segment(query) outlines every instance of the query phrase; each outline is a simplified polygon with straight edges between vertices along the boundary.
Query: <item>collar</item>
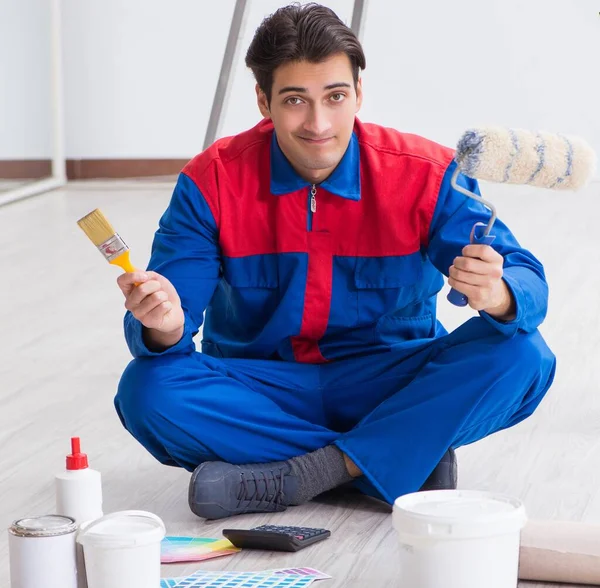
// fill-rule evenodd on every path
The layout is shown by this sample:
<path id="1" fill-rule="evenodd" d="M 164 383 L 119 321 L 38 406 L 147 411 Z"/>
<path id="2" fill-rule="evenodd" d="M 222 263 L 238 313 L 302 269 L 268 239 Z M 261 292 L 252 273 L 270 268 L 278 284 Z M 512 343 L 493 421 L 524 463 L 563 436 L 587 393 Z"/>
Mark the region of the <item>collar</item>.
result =
<path id="1" fill-rule="evenodd" d="M 360 154 L 358 140 L 355 132 L 353 132 L 347 149 L 342 159 L 329 177 L 318 185 L 329 192 L 348 199 L 356 201 L 360 200 Z M 284 195 L 312 185 L 297 174 L 279 147 L 276 137 L 275 131 L 273 131 L 270 148 L 271 162 L 271 180 L 270 185 L 271 193 L 275 195 Z"/>

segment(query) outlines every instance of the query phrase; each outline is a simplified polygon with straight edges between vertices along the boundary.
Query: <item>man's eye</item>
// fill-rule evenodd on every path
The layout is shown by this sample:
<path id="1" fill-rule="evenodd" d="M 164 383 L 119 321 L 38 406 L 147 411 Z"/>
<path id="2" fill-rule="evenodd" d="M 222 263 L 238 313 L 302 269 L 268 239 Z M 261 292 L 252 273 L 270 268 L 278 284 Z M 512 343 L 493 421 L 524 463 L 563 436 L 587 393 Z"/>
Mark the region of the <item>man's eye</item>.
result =
<path id="1" fill-rule="evenodd" d="M 297 97 L 291 97 L 286 100 L 286 103 L 293 105 L 297 105 L 297 104 L 301 103 L 301 100 Z"/>
<path id="2" fill-rule="evenodd" d="M 331 99 L 335 102 L 341 102 L 345 98 L 345 94 L 341 93 L 336 93 L 331 95 Z"/>

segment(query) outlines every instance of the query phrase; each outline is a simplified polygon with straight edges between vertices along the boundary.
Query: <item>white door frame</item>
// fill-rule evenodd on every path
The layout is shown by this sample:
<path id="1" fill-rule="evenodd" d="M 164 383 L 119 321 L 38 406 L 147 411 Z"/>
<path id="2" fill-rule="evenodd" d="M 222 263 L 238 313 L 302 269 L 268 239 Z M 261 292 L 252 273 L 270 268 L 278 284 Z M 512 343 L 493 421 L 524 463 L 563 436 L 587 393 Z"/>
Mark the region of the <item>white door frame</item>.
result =
<path id="1" fill-rule="evenodd" d="M 61 26 L 61 0 L 50 0 L 51 6 L 51 76 L 52 86 L 51 90 L 52 110 L 52 129 L 53 133 L 52 150 L 51 176 L 0 194 L 0 206 L 39 194 L 66 185 L 66 160 L 65 156 L 63 96 L 62 53 Z"/>

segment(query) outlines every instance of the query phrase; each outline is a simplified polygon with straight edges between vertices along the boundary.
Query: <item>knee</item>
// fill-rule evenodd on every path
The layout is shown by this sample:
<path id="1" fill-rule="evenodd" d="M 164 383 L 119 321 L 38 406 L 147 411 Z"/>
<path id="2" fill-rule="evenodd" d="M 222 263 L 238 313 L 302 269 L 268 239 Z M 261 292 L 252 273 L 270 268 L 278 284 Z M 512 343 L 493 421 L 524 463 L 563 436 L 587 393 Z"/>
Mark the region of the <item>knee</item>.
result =
<path id="1" fill-rule="evenodd" d="M 488 336 L 477 338 L 476 352 L 478 370 L 487 372 L 499 382 L 509 383 L 510 387 L 516 390 L 528 390 L 530 394 L 539 394 L 548 390 L 553 381 L 556 367 L 556 358 L 539 331 L 528 332 L 519 332 L 510 338 L 497 332 L 491 332 Z M 485 325 L 486 330 L 491 328 Z"/>
<path id="2" fill-rule="evenodd" d="M 141 424 L 150 422 L 153 416 L 161 414 L 164 409 L 169 387 L 165 362 L 162 358 L 137 358 L 130 362 L 121 377 L 114 401 L 115 407 L 123 425 L 128 429 L 135 428 Z"/>
<path id="3" fill-rule="evenodd" d="M 513 337 L 504 340 L 500 347 L 500 359 L 499 364 L 496 368 L 496 372 L 501 378 L 511 382 L 511 388 L 519 395 L 523 395 L 523 401 L 531 402 L 531 407 L 540 402 L 552 384 L 556 369 L 556 358 L 544 340 L 538 330 L 530 333 L 519 333 Z"/>
<path id="4" fill-rule="evenodd" d="M 548 376 L 555 371 L 556 357 L 550 349 L 538 330 L 530 333 L 520 333 L 505 342 L 510 348 L 510 356 L 518 365 L 522 369 L 529 373 L 535 373 L 539 372 L 540 376 Z"/>

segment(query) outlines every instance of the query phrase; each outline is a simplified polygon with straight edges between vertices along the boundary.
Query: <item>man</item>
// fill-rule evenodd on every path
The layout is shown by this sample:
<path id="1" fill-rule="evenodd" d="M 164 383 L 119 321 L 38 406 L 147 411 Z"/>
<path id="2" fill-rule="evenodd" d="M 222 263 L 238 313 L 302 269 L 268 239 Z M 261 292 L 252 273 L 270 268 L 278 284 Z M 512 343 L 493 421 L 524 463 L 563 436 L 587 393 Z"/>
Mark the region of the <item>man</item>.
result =
<path id="1" fill-rule="evenodd" d="M 157 232 L 148 271 L 121 275 L 118 282 L 126 298 L 125 334 L 134 358 L 122 377 L 115 403 L 124 426 L 162 463 L 193 470 L 189 491 L 190 508 L 199 516 L 214 519 L 247 512 L 274 512 L 302 503 L 327 490 L 347 483 L 388 502 L 410 491 L 456 487 L 454 449 L 511 426 L 531 415 L 552 383 L 556 361 L 537 330 L 547 311 L 547 287 L 541 262 L 520 246 L 503 222 L 495 223 L 495 246 L 467 245 L 472 224 L 489 219 L 484 207 L 456 192 L 449 183 L 455 165 L 452 151 L 423 138 L 360 122 L 356 117 L 363 99 L 360 71 L 366 67 L 360 42 L 331 10 L 315 4 L 284 7 L 262 22 L 245 57 L 257 80 L 256 94 L 263 121 L 243 134 L 219 140 L 185 166 Z M 436 296 L 443 285 L 442 273 L 480 314 L 449 334 L 436 319 Z M 196 352 L 192 339 L 201 325 L 206 310 L 201 353 Z M 461 184 L 477 191 L 476 182 L 459 175 Z"/>

